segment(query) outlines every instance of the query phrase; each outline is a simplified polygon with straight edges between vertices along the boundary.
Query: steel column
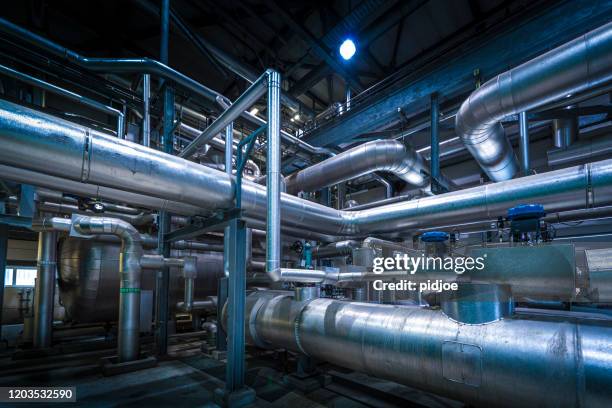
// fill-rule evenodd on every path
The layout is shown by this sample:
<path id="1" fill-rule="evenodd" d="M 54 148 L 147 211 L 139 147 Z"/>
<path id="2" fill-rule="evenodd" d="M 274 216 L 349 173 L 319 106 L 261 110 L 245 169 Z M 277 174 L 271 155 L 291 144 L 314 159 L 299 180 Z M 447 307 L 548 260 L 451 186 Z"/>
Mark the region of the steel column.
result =
<path id="1" fill-rule="evenodd" d="M 54 302 L 54 293 L 56 276 L 57 232 L 39 232 L 37 267 L 37 276 L 35 286 L 34 309 L 35 313 L 33 335 L 33 344 L 34 348 L 50 348 L 52 344 L 53 310 Z"/>
<path id="2" fill-rule="evenodd" d="M 0 223 L 0 342 L 2 342 L 2 319 L 3 305 L 5 285 L 5 280 L 7 257 L 8 229 L 8 225 Z"/>
<path id="3" fill-rule="evenodd" d="M 246 259 L 245 255 L 246 235 L 246 225 L 242 220 L 234 219 L 229 222 L 229 252 L 228 309 L 228 323 L 227 328 L 228 336 L 225 394 L 240 390 L 244 385 L 245 363 L 245 339 L 244 324 L 246 287 Z"/>
<path id="4" fill-rule="evenodd" d="M 521 156 L 521 170 L 524 175 L 528 175 L 530 171 L 529 146 L 529 127 L 527 115 L 527 111 L 519 112 L 519 123 L 520 137 L 519 141 Z"/>
<path id="5" fill-rule="evenodd" d="M 433 93 L 430 98 L 430 106 L 431 122 L 430 131 L 431 139 L 430 162 L 431 189 L 434 194 L 439 192 L 440 166 L 439 143 L 439 99 L 437 93 Z"/>
<path id="6" fill-rule="evenodd" d="M 169 312 L 169 270 L 167 266 L 162 267 L 158 277 L 157 288 L 157 350 L 159 355 L 167 355 L 168 328 Z M 174 106 L 174 92 L 169 83 L 164 83 L 164 90 L 163 134 L 162 143 L 162 148 L 165 153 L 172 154 L 173 150 Z M 168 64 L 169 9 L 170 5 L 170 0 L 162 0 L 161 17 L 161 28 L 160 59 L 162 63 Z M 170 233 L 170 214 L 166 211 L 160 211 L 159 218 L 158 245 L 158 253 L 166 257 L 170 257 L 170 246 L 166 239 L 166 234 Z"/>
<path id="7" fill-rule="evenodd" d="M 142 144 L 147 147 L 150 147 L 150 98 L 150 74 L 143 74 L 143 100 L 144 104 L 143 109 L 143 139 Z"/>

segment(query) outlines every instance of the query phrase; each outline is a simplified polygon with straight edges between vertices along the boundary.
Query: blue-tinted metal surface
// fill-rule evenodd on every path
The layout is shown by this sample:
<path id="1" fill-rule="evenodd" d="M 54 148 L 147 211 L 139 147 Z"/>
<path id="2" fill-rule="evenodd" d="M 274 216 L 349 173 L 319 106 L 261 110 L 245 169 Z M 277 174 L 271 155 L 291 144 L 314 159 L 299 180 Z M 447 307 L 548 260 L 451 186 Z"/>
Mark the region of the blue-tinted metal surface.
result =
<path id="1" fill-rule="evenodd" d="M 540 13 L 522 24 L 513 26 L 496 35 L 489 35 L 479 43 L 464 47 L 458 47 L 445 55 L 445 59 L 434 69 L 427 70 L 425 75 L 410 79 L 404 86 L 389 93 L 383 94 L 374 101 L 357 107 L 305 137 L 308 142 L 320 146 L 333 145 L 350 140 L 365 132 L 373 131 L 399 120 L 398 107 L 408 112 L 426 110 L 429 103 L 429 95 L 435 92 L 440 93 L 441 100 L 462 94 L 473 89 L 473 71 L 478 68 L 486 79 L 494 76 L 574 38 L 579 35 L 609 22 L 612 11 L 612 2 L 608 0 L 599 1 L 567 1 Z"/>

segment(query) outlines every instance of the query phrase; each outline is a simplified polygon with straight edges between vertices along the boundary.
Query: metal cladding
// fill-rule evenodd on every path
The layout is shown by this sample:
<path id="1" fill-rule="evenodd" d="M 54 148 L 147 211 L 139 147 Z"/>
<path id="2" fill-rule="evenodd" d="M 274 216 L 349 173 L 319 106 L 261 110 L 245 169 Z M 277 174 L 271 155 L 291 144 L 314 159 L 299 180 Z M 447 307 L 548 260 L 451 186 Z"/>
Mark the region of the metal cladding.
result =
<path id="1" fill-rule="evenodd" d="M 612 330 L 610 322 L 596 321 L 576 323 L 572 320 L 556 317 L 515 316 L 486 324 L 463 324 L 452 320 L 441 311 L 427 308 L 348 302 L 322 298 L 298 303 L 286 292 L 254 292 L 247 299 L 247 341 L 260 347 L 275 348 L 281 347 L 338 365 L 483 407 L 607 407 L 612 396 L 612 351 L 609 346 Z"/>
<path id="2" fill-rule="evenodd" d="M 111 322 L 116 320 L 119 312 L 119 289 L 120 285 L 117 267 L 119 263 L 120 245 L 115 242 L 104 242 L 96 239 L 90 240 L 68 238 L 60 241 L 58 260 L 58 282 L 60 299 L 66 310 L 67 318 L 74 323 Z M 223 275 L 223 259 L 220 253 L 197 253 L 188 249 L 187 253 L 196 257 L 196 275 L 194 289 L 194 299 L 201 299 L 213 295 L 217 278 Z M 171 308 L 183 299 L 184 280 L 182 274 L 176 272 L 173 267 L 170 276 L 170 304 Z M 151 272 L 142 273 L 141 290 L 155 290 L 155 274 Z M 172 256 L 180 256 L 175 250 Z"/>
<path id="3" fill-rule="evenodd" d="M 34 172 L 28 182 L 36 186 L 40 177 L 46 179 L 50 176 L 69 180 L 83 186 L 98 185 L 102 187 L 95 196 L 103 197 L 104 187 L 186 204 L 208 210 L 228 208 L 233 205 L 234 191 L 233 178 L 222 172 L 124 140 L 119 139 L 16 104 L 0 100 L 0 164 Z M 542 204 L 547 212 L 556 212 L 603 206 L 612 203 L 612 159 L 568 168 L 415 200 L 400 202 L 358 211 L 341 211 L 287 194 L 280 193 L 283 227 L 311 230 L 315 225 L 318 233 L 340 236 L 357 236 L 494 219 L 505 214 L 509 207 L 526 202 L 536 202 Z M 246 219 L 265 220 L 267 206 L 266 187 L 244 180 L 243 184 L 242 201 Z M 48 183 L 48 187 L 58 189 Z"/>
<path id="4" fill-rule="evenodd" d="M 493 182 L 511 179 L 517 171 L 516 157 L 499 121 L 506 116 L 533 109 L 548 103 L 598 86 L 612 80 L 612 23 L 609 23 L 576 39 L 537 57 L 488 81 L 475 91 L 470 96 L 462 105 L 456 117 L 456 133 L 461 136 L 466 147 Z"/>
<path id="5" fill-rule="evenodd" d="M 378 140 L 362 144 L 316 164 L 308 167 L 293 174 L 285 179 L 287 192 L 293 194 L 302 191 L 313 191 L 368 174 L 377 171 L 390 172 L 413 186 L 423 187 L 429 182 L 426 174 L 426 167 L 422 158 L 416 151 L 395 140 Z"/>

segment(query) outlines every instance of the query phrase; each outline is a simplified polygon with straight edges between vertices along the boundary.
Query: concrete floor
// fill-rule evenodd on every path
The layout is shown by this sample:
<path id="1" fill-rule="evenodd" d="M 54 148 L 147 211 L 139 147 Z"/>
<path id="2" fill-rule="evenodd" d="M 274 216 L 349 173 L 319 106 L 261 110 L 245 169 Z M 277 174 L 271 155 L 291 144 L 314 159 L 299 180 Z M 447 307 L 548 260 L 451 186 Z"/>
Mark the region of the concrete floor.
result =
<path id="1" fill-rule="evenodd" d="M 0 359 L 0 386 L 75 386 L 77 403 L 53 404 L 52 407 L 136 407 L 215 407 L 213 400 L 214 389 L 223 387 L 225 372 L 225 363 L 207 357 L 200 352 L 200 341 L 190 340 L 171 345 L 168 358 L 158 362 L 157 366 L 135 372 L 106 377 L 101 374 L 99 358 L 114 354 L 110 349 L 64 354 L 24 360 L 13 360 L 8 351 Z M 248 357 L 246 383 L 255 389 L 258 397 L 253 407 L 272 407 L 311 408 L 320 407 L 351 408 L 374 407 L 381 408 L 404 407 L 462 407 L 458 403 L 433 396 L 396 384 L 371 378 L 359 373 L 343 372 L 339 368 L 324 365 L 320 368 L 334 379 L 328 386 L 308 392 L 302 392 L 288 382 L 285 373 L 293 370 L 295 362 L 283 352 L 256 352 Z M 39 407 L 42 405 L 19 403 L 19 407 Z"/>

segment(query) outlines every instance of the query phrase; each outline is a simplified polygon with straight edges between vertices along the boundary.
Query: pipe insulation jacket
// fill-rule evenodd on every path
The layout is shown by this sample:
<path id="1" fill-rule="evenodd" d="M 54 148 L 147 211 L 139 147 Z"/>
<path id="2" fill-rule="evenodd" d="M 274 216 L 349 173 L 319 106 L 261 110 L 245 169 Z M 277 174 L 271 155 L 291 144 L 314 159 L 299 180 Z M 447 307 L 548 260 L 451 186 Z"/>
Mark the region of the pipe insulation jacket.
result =
<path id="1" fill-rule="evenodd" d="M 456 132 L 462 139 L 466 147 L 492 181 L 510 180 L 518 170 L 516 156 L 500 122 L 504 117 L 532 110 L 546 104 L 604 84 L 612 80 L 612 23 L 608 23 L 573 40 L 493 78 L 474 91 L 461 106 L 456 116 Z"/>
<path id="2" fill-rule="evenodd" d="M 286 292 L 264 291 L 247 296 L 247 342 L 265 348 L 284 348 L 341 366 L 459 400 L 472 406 L 493 407 L 608 407 L 612 396 L 612 349 L 609 340 L 612 336 L 612 326 L 607 321 L 582 321 L 577 324 L 574 320 L 515 316 L 485 324 L 463 324 L 450 319 L 442 311 L 426 308 L 350 302 L 322 298 L 299 302 Z"/>
<path id="3" fill-rule="evenodd" d="M 124 140 L 6 101 L 0 100 L 0 164 L 31 172 L 33 178 L 27 181 L 36 185 L 40 176 L 66 179 L 76 185 L 95 185 L 129 193 L 211 210 L 232 207 L 234 195 L 234 178 L 222 172 Z M 490 219 L 505 215 L 508 208 L 520 203 L 533 202 L 542 204 L 548 213 L 596 207 L 612 204 L 612 159 L 563 169 L 503 182 L 479 186 L 454 192 L 357 211 L 337 210 L 281 192 L 282 226 L 308 230 L 316 228 L 318 233 L 342 236 L 363 236 L 378 233 L 393 232 Z M 242 198 L 245 217 L 257 220 L 265 220 L 267 204 L 266 187 L 244 180 Z"/>

